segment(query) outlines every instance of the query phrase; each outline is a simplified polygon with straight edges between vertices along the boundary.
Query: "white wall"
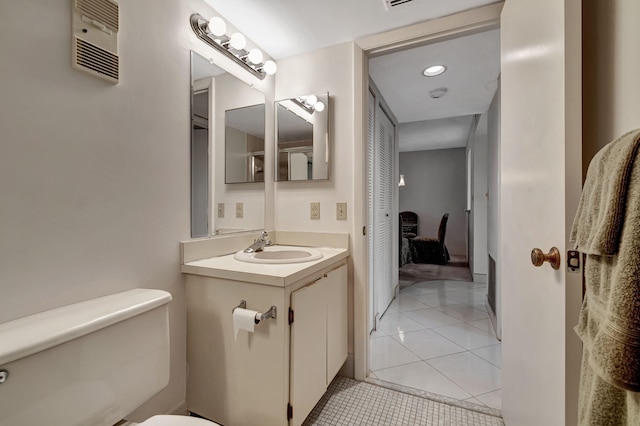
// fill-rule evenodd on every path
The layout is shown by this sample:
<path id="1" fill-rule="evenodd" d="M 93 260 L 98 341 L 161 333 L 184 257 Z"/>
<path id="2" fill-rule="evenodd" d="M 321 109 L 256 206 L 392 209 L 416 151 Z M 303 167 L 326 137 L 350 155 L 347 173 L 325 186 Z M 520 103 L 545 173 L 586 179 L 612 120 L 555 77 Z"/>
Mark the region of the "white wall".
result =
<path id="1" fill-rule="evenodd" d="M 492 257 L 497 264 L 500 260 L 500 254 L 498 251 L 498 246 L 500 227 L 499 229 L 500 219 L 499 214 L 500 192 L 499 188 L 500 182 L 500 159 L 501 141 L 500 137 L 501 97 L 501 93 L 500 80 L 498 80 L 499 85 L 493 99 L 488 112 L 488 183 L 487 228 L 488 254 Z M 498 274 L 496 277 L 496 313 L 497 321 L 496 328 L 497 336 L 501 337 L 501 317 L 502 313 L 501 298 L 502 291 L 501 286 L 501 278 Z M 499 267 L 495 270 L 499 275 Z"/>
<path id="2" fill-rule="evenodd" d="M 486 134 L 483 135 L 474 135 L 472 153 L 473 169 L 472 181 L 473 191 L 472 213 L 473 223 L 473 267 L 472 272 L 474 276 L 474 281 L 485 282 L 488 271 L 487 217 L 488 169 L 488 138 Z"/>
<path id="3" fill-rule="evenodd" d="M 296 231 L 338 232 L 351 234 L 350 246 L 354 247 L 354 237 L 353 229 L 357 219 L 353 213 L 354 199 L 363 195 L 354 193 L 354 150 L 359 149 L 359 142 L 354 143 L 354 48 L 352 42 L 338 45 L 279 60 L 276 78 L 275 96 L 277 100 L 287 99 L 301 95 L 329 92 L 329 111 L 330 159 L 329 180 L 306 182 L 296 182 L 284 181 L 275 183 L 274 212 L 275 230 Z M 353 354 L 353 264 L 351 261 L 349 275 L 349 353 Z M 336 220 L 336 202 L 347 201 L 347 220 Z M 310 220 L 310 205 L 311 201 L 320 201 L 320 220 Z"/>
<path id="4" fill-rule="evenodd" d="M 636 0 L 585 0 L 583 4 L 583 137 L 584 143 L 583 150 L 584 172 L 594 154 L 605 145 L 619 136 L 640 126 L 640 80 L 637 73 L 640 68 L 640 51 L 637 46 L 640 35 L 638 20 L 640 16 L 640 3 Z"/>
<path id="5" fill-rule="evenodd" d="M 399 152 L 399 172 L 404 174 L 406 185 L 399 188 L 399 211 L 412 211 L 418 214 L 419 218 L 418 231 L 420 236 L 437 238 L 438 228 L 443 214 L 449 212 L 449 218 L 446 231 L 445 243 L 451 255 L 466 256 L 466 244 L 467 232 L 466 215 L 464 211 L 466 207 L 466 159 L 465 148 L 406 152 Z"/>
<path id="6" fill-rule="evenodd" d="M 141 0 L 120 2 L 119 50 L 121 61 L 121 82 L 114 86 L 71 68 L 71 4 L 68 0 L 1 1 L 0 6 L 0 41 L 2 50 L 0 120 L 0 323 L 52 308 L 137 287 L 156 288 L 171 292 L 174 299 L 170 306 L 171 370 L 169 386 L 141 409 L 139 415 L 171 411 L 185 402 L 185 303 L 184 284 L 179 265 L 179 241 L 189 238 L 190 48 L 196 48 L 209 58 L 217 55 L 193 36 L 187 20 L 194 10 L 212 15 L 211 9 L 196 0 Z M 39 16 L 37 25 L 26 25 L 26 21 Z"/>

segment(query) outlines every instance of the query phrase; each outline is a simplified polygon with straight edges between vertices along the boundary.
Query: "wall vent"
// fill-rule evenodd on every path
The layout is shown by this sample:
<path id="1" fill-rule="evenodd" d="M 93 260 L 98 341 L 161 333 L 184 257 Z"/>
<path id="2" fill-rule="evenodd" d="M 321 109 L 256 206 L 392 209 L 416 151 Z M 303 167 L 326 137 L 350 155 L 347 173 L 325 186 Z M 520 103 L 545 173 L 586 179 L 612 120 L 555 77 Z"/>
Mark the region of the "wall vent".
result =
<path id="1" fill-rule="evenodd" d="M 111 0 L 72 0 L 75 4 L 72 12 L 73 50 L 72 67 L 113 83 L 119 83 L 119 59 L 117 45 L 117 35 L 119 28 L 119 5 Z"/>
<path id="2" fill-rule="evenodd" d="M 416 0 L 383 0 L 383 2 L 384 6 L 387 11 L 391 10 L 393 8 L 412 2 Z"/>

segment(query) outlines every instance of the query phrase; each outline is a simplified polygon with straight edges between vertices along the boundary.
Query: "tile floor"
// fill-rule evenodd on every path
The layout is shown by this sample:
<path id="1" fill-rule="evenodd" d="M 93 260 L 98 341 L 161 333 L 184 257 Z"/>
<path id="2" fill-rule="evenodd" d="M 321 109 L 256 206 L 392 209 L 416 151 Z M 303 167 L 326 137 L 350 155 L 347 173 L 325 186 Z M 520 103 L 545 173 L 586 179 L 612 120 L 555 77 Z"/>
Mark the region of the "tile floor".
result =
<path id="1" fill-rule="evenodd" d="M 370 377 L 421 391 L 496 409 L 501 409 L 501 345 L 496 337 L 485 307 L 486 293 L 486 284 L 455 281 L 424 281 L 402 289 L 398 298 L 394 300 L 382 318 L 378 329 L 370 335 Z"/>
<path id="2" fill-rule="evenodd" d="M 498 416 L 467 409 L 383 387 L 338 376 L 331 383 L 328 390 L 312 411 L 302 426 L 504 426 L 502 419 Z"/>

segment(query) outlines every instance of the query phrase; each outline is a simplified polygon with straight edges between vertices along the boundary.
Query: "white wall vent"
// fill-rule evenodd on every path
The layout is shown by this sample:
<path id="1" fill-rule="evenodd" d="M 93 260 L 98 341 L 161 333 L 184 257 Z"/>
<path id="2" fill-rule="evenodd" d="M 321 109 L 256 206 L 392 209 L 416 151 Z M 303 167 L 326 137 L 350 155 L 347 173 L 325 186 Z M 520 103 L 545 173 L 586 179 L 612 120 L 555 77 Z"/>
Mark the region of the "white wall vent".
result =
<path id="1" fill-rule="evenodd" d="M 409 3 L 413 2 L 415 0 L 383 0 L 383 2 L 384 6 L 387 11 L 391 10 L 393 8 Z"/>
<path id="2" fill-rule="evenodd" d="M 72 67 L 113 83 L 119 83 L 119 58 L 117 50 L 117 35 L 119 27 L 119 7 L 117 3 L 111 0 L 72 0 L 74 4 L 72 19 L 73 40 L 72 45 L 73 56 L 72 61 Z"/>

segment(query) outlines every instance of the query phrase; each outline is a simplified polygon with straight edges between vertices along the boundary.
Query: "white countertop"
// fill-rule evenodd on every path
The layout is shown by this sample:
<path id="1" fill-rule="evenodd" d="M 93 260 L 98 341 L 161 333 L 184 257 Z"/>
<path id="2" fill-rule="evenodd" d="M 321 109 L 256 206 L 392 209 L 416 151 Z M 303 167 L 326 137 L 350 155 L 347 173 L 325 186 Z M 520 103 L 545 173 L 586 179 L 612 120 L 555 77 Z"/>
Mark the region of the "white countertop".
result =
<path id="1" fill-rule="evenodd" d="M 234 258 L 234 253 L 222 256 L 208 258 L 189 262 L 182 265 L 181 269 L 182 273 L 218 278 L 276 286 L 285 287 L 307 276 L 323 269 L 349 256 L 349 249 L 342 248 L 312 247 L 323 254 L 322 258 L 314 261 L 298 263 L 274 264 L 251 263 L 239 261 Z M 288 247 L 292 249 L 302 248 L 297 246 L 277 246 L 282 247 Z"/>

